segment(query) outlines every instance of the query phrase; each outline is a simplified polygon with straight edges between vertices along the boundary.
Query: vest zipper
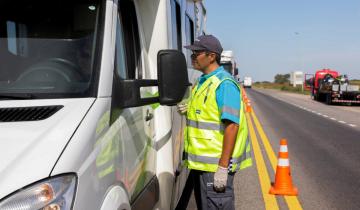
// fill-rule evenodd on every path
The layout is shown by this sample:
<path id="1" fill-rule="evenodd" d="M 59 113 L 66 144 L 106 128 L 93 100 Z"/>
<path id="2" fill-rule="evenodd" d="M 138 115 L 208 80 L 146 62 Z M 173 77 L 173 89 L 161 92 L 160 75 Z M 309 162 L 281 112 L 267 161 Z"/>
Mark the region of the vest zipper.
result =
<path id="1" fill-rule="evenodd" d="M 208 85 L 206 94 L 204 100 L 204 105 L 206 101 L 210 90 L 210 85 L 211 87 L 212 83 L 211 81 L 209 85 Z"/>

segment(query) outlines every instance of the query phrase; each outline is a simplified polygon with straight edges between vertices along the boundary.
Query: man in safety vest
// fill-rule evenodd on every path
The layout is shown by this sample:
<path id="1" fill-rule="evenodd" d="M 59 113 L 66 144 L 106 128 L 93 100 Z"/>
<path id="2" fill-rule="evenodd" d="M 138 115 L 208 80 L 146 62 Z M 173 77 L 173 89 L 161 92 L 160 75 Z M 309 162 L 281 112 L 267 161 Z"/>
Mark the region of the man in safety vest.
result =
<path id="1" fill-rule="evenodd" d="M 220 61 L 220 57 L 223 49 L 218 39 L 211 35 L 204 35 L 197 38 L 193 45 L 186 46 L 184 47 L 193 51 L 191 57 L 193 67 L 203 73 L 198 79 L 192 90 L 190 99 L 188 104 L 184 104 L 178 105 L 178 111 L 187 116 L 187 124 L 184 135 L 185 141 L 185 151 L 184 156 L 186 166 L 191 170 L 189 178 L 194 183 L 195 197 L 198 209 L 224 209 L 228 210 L 235 209 L 234 204 L 234 196 L 233 179 L 236 171 L 251 166 L 252 162 L 250 155 L 250 144 L 248 138 L 248 130 L 244 112 L 244 107 L 241 99 L 240 88 L 234 78 L 219 65 Z"/>

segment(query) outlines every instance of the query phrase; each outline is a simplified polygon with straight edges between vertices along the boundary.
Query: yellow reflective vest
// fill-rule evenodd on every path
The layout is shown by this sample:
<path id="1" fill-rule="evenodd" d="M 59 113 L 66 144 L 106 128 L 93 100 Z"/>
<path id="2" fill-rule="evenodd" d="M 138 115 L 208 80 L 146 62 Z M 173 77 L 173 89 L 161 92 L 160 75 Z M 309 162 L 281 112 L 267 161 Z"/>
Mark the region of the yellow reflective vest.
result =
<path id="1" fill-rule="evenodd" d="M 224 133 L 224 125 L 221 121 L 221 111 L 225 111 L 230 113 L 235 112 L 241 112 L 239 113 L 234 113 L 234 115 L 240 116 L 240 123 L 236 141 L 231 160 L 232 165 L 231 170 L 233 172 L 246 168 L 252 165 L 252 160 L 250 154 L 250 143 L 248 137 L 248 129 L 245 117 L 243 100 L 241 100 L 241 110 L 235 110 L 230 107 L 223 106 L 220 111 L 216 101 L 216 90 L 221 83 L 226 80 L 232 81 L 239 89 L 241 98 L 241 90 L 237 83 L 232 78 L 230 75 L 226 76 L 222 75 L 223 78 L 221 80 L 217 77 L 217 73 L 206 80 L 199 89 L 195 86 L 192 91 L 190 100 L 188 104 L 187 119 L 187 124 L 184 135 L 185 139 L 185 164 L 189 169 L 193 169 L 210 172 L 216 172 L 222 152 Z"/>

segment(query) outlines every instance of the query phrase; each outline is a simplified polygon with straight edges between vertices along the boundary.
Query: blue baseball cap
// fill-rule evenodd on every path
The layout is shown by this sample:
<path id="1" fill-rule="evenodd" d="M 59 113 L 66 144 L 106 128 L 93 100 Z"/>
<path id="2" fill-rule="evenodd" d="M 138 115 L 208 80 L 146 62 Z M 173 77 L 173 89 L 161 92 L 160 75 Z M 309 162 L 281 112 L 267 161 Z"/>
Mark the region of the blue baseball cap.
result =
<path id="1" fill-rule="evenodd" d="M 218 39 L 212 35 L 202 35 L 195 39 L 195 40 L 193 44 L 191 45 L 183 46 L 187 49 L 189 49 L 193 51 L 206 51 L 213 52 L 219 55 L 222 53 L 223 49 Z"/>

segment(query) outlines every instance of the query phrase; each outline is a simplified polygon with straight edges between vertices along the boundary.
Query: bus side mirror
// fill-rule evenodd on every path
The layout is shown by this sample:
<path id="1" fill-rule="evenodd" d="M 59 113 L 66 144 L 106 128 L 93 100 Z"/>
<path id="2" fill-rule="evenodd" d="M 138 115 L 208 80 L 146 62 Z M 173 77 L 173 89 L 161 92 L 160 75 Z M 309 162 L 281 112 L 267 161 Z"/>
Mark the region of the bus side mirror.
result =
<path id="1" fill-rule="evenodd" d="M 182 52 L 175 50 L 160 50 L 157 57 L 158 75 L 158 80 L 146 79 L 136 79 L 120 80 L 118 89 L 120 88 L 122 94 L 120 100 L 115 102 L 120 108 L 124 108 L 142 106 L 156 103 L 160 103 L 162 105 L 174 105 L 180 102 L 183 98 L 189 86 L 191 85 L 188 80 L 187 67 L 185 58 Z M 140 89 L 143 87 L 153 87 L 158 86 L 159 96 L 149 97 L 142 97 Z"/>
<path id="2" fill-rule="evenodd" d="M 158 76 L 159 103 L 162 105 L 174 105 L 180 102 L 183 98 L 190 84 L 188 79 L 188 75 L 186 62 L 185 57 L 183 53 L 177 50 L 160 50 L 157 56 Z"/>

